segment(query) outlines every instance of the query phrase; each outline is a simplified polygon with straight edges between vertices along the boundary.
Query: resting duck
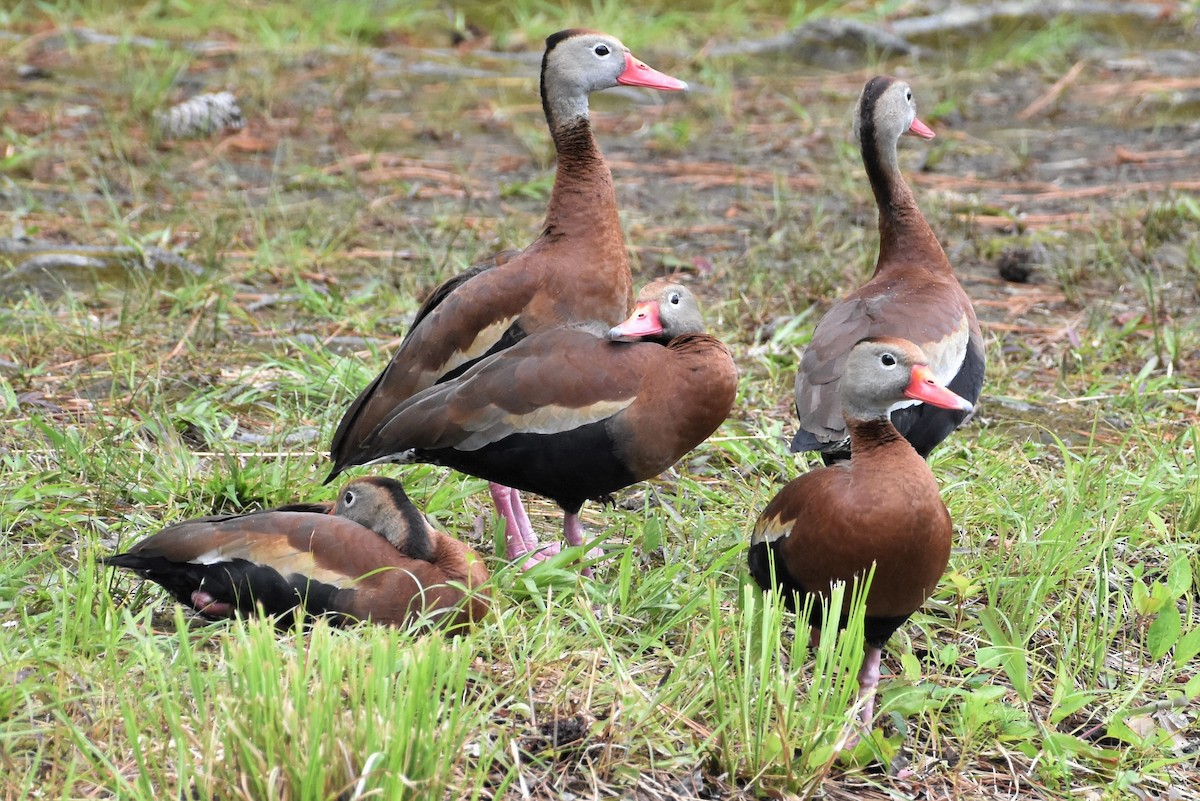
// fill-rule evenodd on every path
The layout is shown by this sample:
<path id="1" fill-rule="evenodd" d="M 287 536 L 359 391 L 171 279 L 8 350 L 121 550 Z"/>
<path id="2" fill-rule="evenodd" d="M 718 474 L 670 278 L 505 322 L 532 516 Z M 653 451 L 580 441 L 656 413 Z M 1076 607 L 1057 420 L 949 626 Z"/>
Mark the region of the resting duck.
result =
<path id="1" fill-rule="evenodd" d="M 819 450 L 827 463 L 849 457 L 850 445 L 842 418 L 841 389 L 849 352 L 858 341 L 868 337 L 893 336 L 916 342 L 929 358 L 936 379 L 974 404 L 981 393 L 985 366 L 981 332 L 971 303 L 955 277 L 948 259 L 921 212 L 897 165 L 897 142 L 904 133 L 933 139 L 935 133 L 917 118 L 910 85 L 892 77 L 876 77 L 867 82 L 858 102 L 853 128 L 879 210 L 880 248 L 875 273 L 869 282 L 833 306 L 819 322 L 803 356 L 795 384 L 795 400 L 801 426 L 792 443 L 793 452 Z M 967 411 L 940 409 L 906 399 L 893 408 L 892 422 L 923 458 L 967 418 Z"/>
<path id="2" fill-rule="evenodd" d="M 378 425 L 411 396 L 437 382 L 459 375 L 482 357 L 503 350 L 531 334 L 565 324 L 594 321 L 609 327 L 625 318 L 632 302 L 632 282 L 611 173 L 597 146 L 589 123 L 589 93 L 619 85 L 647 87 L 667 91 L 686 90 L 686 83 L 656 71 L 634 57 L 617 38 L 593 31 L 571 28 L 547 38 L 540 80 L 542 105 L 557 154 L 556 176 L 540 237 L 519 254 L 508 253 L 452 278 L 434 291 L 418 311 L 410 331 L 387 367 L 348 407 L 333 437 L 330 450 L 333 467 L 326 484 L 349 466 L 365 464 L 376 447 L 371 438 Z M 517 492 L 495 484 L 491 493 L 505 522 L 508 558 L 525 555 L 537 543 Z"/>
<path id="3" fill-rule="evenodd" d="M 498 483 L 550 497 L 565 511 L 564 536 L 571 546 L 584 542 L 577 514 L 586 499 L 600 499 L 620 489 L 660 474 L 708 437 L 729 415 L 736 391 L 737 371 L 726 345 L 705 333 L 694 295 L 681 285 L 659 280 L 643 288 L 631 318 L 610 330 L 591 324 L 542 331 L 475 365 L 460 377 L 426 389 L 395 410 L 370 437 L 360 456 L 367 461 L 422 462 L 443 465 Z"/>
<path id="4" fill-rule="evenodd" d="M 236 613 L 277 615 L 280 626 L 287 626 L 296 612 L 309 616 L 327 616 L 338 624 L 369 620 L 383 625 L 406 626 L 421 618 L 458 629 L 482 619 L 488 610 L 487 571 L 479 557 L 466 545 L 433 528 L 406 495 L 398 481 L 370 476 L 346 484 L 332 509 L 313 503 L 242 515 L 206 517 L 175 524 L 137 543 L 130 551 L 102 559 L 105 564 L 129 569 L 161 585 L 178 600 L 210 619 L 226 618 Z"/>
<path id="5" fill-rule="evenodd" d="M 863 724 L 870 728 L 882 648 L 889 638 L 929 597 L 948 563 L 952 534 L 952 523 L 930 468 L 889 420 L 889 409 L 903 399 L 919 400 L 939 408 L 970 412 L 971 404 L 937 382 L 928 358 L 910 341 L 892 338 L 870 338 L 857 343 L 846 356 L 840 394 L 845 423 L 851 440 L 851 459 L 803 474 L 785 486 L 761 514 L 753 530 L 748 558 L 751 574 L 762 589 L 786 592 L 789 607 L 800 610 L 808 593 L 826 599 L 832 582 L 850 582 L 876 568 L 866 601 L 866 653 L 859 677 Z M 817 628 L 822 624 L 820 604 L 816 604 L 809 624 Z"/>

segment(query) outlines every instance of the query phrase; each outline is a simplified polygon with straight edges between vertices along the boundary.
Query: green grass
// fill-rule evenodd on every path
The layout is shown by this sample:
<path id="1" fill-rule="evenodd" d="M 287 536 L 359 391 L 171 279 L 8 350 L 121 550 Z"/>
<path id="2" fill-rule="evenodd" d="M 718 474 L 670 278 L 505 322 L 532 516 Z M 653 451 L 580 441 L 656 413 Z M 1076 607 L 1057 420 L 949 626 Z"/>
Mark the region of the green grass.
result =
<path id="1" fill-rule="evenodd" d="M 0 787 L 3 798 L 353 798 L 768 797 L 1143 798 L 1200 792 L 1194 757 L 1200 635 L 1200 522 L 1196 194 L 1182 190 L 1071 201 L 1005 199 L 1033 180 L 1061 187 L 1200 177 L 1188 161 L 1112 166 L 1112 146 L 1150 154 L 1178 147 L 1172 102 L 1093 101 L 1089 92 L 1113 77 L 1086 70 L 1043 117 L 1012 119 L 1095 45 L 1133 54 L 1186 37 L 1188 16 L 1157 27 L 1013 23 L 929 59 L 832 74 L 783 56 L 706 58 L 705 44 L 773 35 L 814 16 L 872 19 L 909 10 L 900 4 L 654 3 L 631 13 L 626 4 L 481 3 L 451 14 L 431 3 L 187 3 L 95 3 L 20 3 L 0 14 L 9 62 L 40 65 L 52 78 L 2 82 L 0 189 L 27 235 L 55 241 L 179 249 L 201 272 L 128 268 L 16 277 L 0 262 Z M 454 31 L 490 48 L 536 53 L 545 34 L 576 23 L 613 31 L 650 63 L 697 85 L 686 98 L 596 98 L 597 137 L 613 168 L 638 282 L 679 269 L 701 298 L 710 328 L 732 346 L 742 374 L 732 420 L 664 477 L 620 494 L 616 508 L 584 507 L 586 527 L 610 552 L 588 582 L 571 553 L 524 574 L 493 556 L 499 535 L 482 482 L 435 468 L 389 469 L 439 525 L 481 549 L 494 576 L 495 614 L 461 639 L 372 628 L 278 631 L 261 621 L 208 625 L 186 616 L 155 588 L 100 568 L 97 558 L 185 517 L 326 498 L 324 449 L 345 405 L 382 365 L 423 295 L 441 279 L 498 249 L 524 246 L 537 231 L 549 186 L 549 148 L 534 90 L 535 65 L 449 48 Z M 869 274 L 876 241 L 873 204 L 846 128 L 861 80 L 877 69 L 903 71 L 940 136 L 932 145 L 904 140 L 900 159 L 984 320 L 990 369 L 980 414 L 932 459 L 958 530 L 952 562 L 936 594 L 886 649 L 876 732 L 838 757 L 853 717 L 861 622 L 812 646 L 774 597 L 763 597 L 746 576 L 744 548 L 752 521 L 776 490 L 807 466 L 786 452 L 797 360 L 825 306 Z M 153 113 L 198 91 L 235 88 L 249 122 L 244 135 L 178 142 L 155 140 Z M 1017 246 L 1041 253 L 1029 286 L 995 280 L 994 259 Z M 413 73 L 373 61 L 375 46 L 406 63 L 462 64 L 489 73 L 475 80 Z M 1003 232 L 979 218 L 1072 213 L 1084 222 Z M 46 29 L 80 25 L 127 38 L 117 45 L 38 39 Z M 204 55 L 129 39 L 226 42 L 226 53 Z M 562 517 L 547 501 L 529 500 L 538 528 L 551 537 Z M 1087 166 L 1046 176 L 1041 166 L 1082 158 Z M 931 183 L 971 175 L 999 185 Z"/>

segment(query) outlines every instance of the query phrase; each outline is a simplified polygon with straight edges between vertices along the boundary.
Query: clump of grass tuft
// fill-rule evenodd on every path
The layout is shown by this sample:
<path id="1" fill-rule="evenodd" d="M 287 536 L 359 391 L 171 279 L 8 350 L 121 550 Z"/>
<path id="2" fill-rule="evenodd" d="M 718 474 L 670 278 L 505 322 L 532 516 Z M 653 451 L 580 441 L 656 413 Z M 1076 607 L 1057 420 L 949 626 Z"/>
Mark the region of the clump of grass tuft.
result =
<path id="1" fill-rule="evenodd" d="M 865 593 L 855 588 L 846 629 L 823 627 L 810 661 L 805 628 L 789 631 L 792 616 L 779 593 L 764 593 L 751 582 L 742 582 L 738 607 L 731 613 L 722 607 L 725 594 L 709 591 L 710 619 L 702 641 L 710 680 L 703 695 L 708 708 L 697 716 L 712 728 L 709 744 L 713 759 L 728 776 L 739 777 L 758 791 L 773 787 L 785 787 L 790 791 L 808 795 L 820 785 L 849 739 L 857 731 L 857 672 L 863 656 L 863 620 Z M 830 593 L 828 609 L 839 609 L 848 588 L 837 584 Z"/>
<path id="2" fill-rule="evenodd" d="M 219 723 L 200 735 L 211 741 L 202 748 L 206 754 L 223 753 L 225 758 L 197 766 L 197 786 L 205 798 L 327 797 L 348 793 L 354 797 L 375 793 L 392 799 L 442 797 L 485 719 L 493 698 L 484 686 L 467 687 L 474 653 L 469 645 L 434 634 L 425 638 L 394 630 L 374 630 L 366 636 L 334 630 L 320 622 L 282 642 L 270 621 L 257 620 L 231 630 L 221 641 L 221 669 L 195 700 L 199 718 Z M 483 747 L 473 768 L 486 775 L 492 755 Z"/>

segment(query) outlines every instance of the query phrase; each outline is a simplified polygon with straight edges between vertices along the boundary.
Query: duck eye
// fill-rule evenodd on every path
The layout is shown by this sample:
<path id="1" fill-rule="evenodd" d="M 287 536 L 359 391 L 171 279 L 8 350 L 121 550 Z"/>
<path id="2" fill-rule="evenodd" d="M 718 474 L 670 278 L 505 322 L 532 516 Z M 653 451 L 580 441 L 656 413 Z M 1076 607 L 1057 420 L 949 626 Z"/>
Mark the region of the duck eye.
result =
<path id="1" fill-rule="evenodd" d="M 343 496 L 343 501 L 344 505 L 348 506 L 354 503 L 355 495 L 353 491 L 346 491 Z"/>
<path id="2" fill-rule="evenodd" d="M 610 54 L 610 49 L 607 45 L 603 44 L 599 44 L 594 47 L 594 52 L 597 56 L 604 57 Z"/>
<path id="3" fill-rule="evenodd" d="M 895 358 L 892 354 L 888 353 L 884 353 L 881 357 L 881 363 L 886 367 L 891 367 L 896 366 L 897 362 Z"/>
<path id="4" fill-rule="evenodd" d="M 910 89 L 906 91 L 906 100 L 910 101 L 914 98 L 912 94 L 911 89 Z"/>
<path id="5" fill-rule="evenodd" d="M 678 305 L 681 301 L 681 295 L 678 293 L 671 293 L 668 298 L 669 302 L 674 305 Z"/>

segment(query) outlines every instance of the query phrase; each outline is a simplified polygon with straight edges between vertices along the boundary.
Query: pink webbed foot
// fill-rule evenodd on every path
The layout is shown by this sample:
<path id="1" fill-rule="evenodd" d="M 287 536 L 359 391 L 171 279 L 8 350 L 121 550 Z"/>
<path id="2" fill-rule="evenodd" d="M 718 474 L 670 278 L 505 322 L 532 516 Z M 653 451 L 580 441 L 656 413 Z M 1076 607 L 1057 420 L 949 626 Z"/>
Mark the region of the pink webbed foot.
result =
<path id="1" fill-rule="evenodd" d="M 235 611 L 233 605 L 226 602 L 221 602 L 203 590 L 197 590 L 192 592 L 190 599 L 193 607 L 197 612 L 210 617 L 231 617 Z"/>

